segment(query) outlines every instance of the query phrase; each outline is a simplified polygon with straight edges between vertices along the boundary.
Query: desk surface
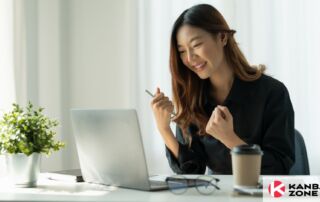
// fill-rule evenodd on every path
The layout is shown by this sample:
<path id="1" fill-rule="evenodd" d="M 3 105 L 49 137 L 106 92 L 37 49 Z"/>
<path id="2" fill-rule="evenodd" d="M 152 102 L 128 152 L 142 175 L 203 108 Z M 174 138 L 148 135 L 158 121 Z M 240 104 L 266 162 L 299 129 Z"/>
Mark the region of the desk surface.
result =
<path id="1" fill-rule="evenodd" d="M 262 201 L 262 198 L 249 196 L 233 196 L 232 191 L 232 176 L 218 175 L 217 177 L 220 179 L 219 186 L 222 190 L 217 191 L 210 195 L 202 195 L 194 188 L 189 188 L 184 194 L 178 195 L 173 194 L 169 190 L 149 192 L 120 188 L 116 187 L 99 185 L 86 183 L 81 183 L 61 182 L 49 180 L 42 176 L 40 178 L 37 188 L 19 188 L 9 187 L 5 179 L 0 179 L 0 201 L 115 201 L 119 202 L 124 201 L 128 202 L 129 201 L 175 201 L 192 202 L 201 200 L 201 202 L 212 201 L 218 201 L 222 202 L 233 201 L 243 201 L 247 202 L 252 201 Z"/>

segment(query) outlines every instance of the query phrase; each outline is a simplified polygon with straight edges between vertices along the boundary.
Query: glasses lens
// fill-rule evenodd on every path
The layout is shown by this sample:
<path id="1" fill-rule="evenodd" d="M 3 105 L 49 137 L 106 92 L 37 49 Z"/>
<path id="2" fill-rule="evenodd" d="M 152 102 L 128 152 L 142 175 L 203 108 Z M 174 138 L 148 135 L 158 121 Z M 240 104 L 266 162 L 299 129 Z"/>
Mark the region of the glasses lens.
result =
<path id="1" fill-rule="evenodd" d="M 215 184 L 216 186 L 216 182 L 212 177 L 208 176 L 199 176 L 196 181 L 196 189 L 197 189 L 199 193 L 205 194 L 207 195 L 213 193 L 216 189 Z"/>
<path id="2" fill-rule="evenodd" d="M 174 176 L 172 177 L 168 177 L 166 181 L 167 181 L 168 186 L 171 192 L 175 194 L 180 194 L 184 193 L 187 189 L 188 186 L 187 181 L 183 176 Z"/>

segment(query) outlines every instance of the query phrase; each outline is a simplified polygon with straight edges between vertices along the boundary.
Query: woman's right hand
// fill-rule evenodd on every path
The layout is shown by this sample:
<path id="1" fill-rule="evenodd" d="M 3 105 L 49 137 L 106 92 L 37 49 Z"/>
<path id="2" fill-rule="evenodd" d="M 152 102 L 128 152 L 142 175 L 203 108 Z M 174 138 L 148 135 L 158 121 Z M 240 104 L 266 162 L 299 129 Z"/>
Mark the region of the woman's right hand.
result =
<path id="1" fill-rule="evenodd" d="M 165 94 L 161 92 L 159 88 L 157 88 L 157 90 L 153 99 L 151 102 L 151 106 L 153 111 L 154 117 L 155 117 L 158 129 L 161 133 L 163 131 L 167 131 L 171 130 L 170 127 L 171 114 L 173 113 L 174 109 L 174 107 L 172 101 L 168 100 L 170 99 L 164 95 Z"/>
<path id="2" fill-rule="evenodd" d="M 174 135 L 170 127 L 171 115 L 173 113 L 174 109 L 173 103 L 169 100 L 169 98 L 164 95 L 165 94 L 161 92 L 159 88 L 158 87 L 152 102 L 151 100 L 151 105 L 154 115 L 158 129 L 166 145 L 176 158 L 178 158 L 179 146 L 178 141 L 176 140 Z"/>

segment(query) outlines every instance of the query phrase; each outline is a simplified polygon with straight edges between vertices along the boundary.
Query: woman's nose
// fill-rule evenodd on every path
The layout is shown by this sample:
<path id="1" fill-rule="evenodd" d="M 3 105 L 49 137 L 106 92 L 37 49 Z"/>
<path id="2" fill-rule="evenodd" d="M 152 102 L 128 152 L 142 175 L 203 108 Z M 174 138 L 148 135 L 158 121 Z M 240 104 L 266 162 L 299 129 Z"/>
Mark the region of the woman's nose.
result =
<path id="1" fill-rule="evenodd" d="M 187 56 L 187 60 L 189 64 L 191 64 L 195 57 L 195 55 L 192 51 L 188 51 Z"/>

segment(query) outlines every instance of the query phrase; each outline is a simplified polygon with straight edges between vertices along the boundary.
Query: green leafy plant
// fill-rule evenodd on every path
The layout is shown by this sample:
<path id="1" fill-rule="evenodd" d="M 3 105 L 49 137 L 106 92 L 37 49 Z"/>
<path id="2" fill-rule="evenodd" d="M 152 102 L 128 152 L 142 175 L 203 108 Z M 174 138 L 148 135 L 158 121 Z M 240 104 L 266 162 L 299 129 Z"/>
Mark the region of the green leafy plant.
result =
<path id="1" fill-rule="evenodd" d="M 59 125 L 57 120 L 52 120 L 45 116 L 43 113 L 44 108 L 40 108 L 34 109 L 30 101 L 25 109 L 21 108 L 18 104 L 13 104 L 13 109 L 9 112 L 4 114 L 0 121 L 0 154 L 8 153 L 10 154 L 23 153 L 29 156 L 30 155 L 35 152 L 38 153 L 44 153 L 50 155 L 52 151 L 57 151 L 66 145 L 59 141 L 55 141 L 54 137 L 57 133 L 51 129 Z"/>

